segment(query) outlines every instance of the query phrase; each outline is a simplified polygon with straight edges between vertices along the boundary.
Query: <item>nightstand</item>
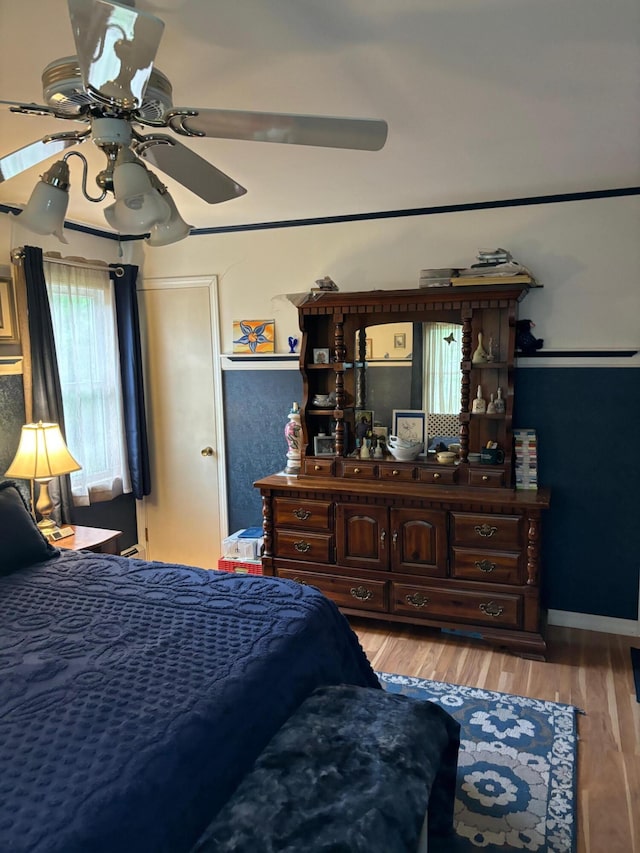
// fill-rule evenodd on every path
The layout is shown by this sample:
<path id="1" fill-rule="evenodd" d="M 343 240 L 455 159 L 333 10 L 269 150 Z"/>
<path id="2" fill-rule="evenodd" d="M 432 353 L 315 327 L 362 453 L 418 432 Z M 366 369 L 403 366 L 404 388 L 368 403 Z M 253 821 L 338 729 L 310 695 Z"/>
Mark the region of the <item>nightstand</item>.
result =
<path id="1" fill-rule="evenodd" d="M 88 527 L 76 525 L 70 525 L 75 533 L 52 544 L 57 547 L 76 551 L 85 550 L 103 554 L 118 554 L 118 539 L 122 531 Z"/>

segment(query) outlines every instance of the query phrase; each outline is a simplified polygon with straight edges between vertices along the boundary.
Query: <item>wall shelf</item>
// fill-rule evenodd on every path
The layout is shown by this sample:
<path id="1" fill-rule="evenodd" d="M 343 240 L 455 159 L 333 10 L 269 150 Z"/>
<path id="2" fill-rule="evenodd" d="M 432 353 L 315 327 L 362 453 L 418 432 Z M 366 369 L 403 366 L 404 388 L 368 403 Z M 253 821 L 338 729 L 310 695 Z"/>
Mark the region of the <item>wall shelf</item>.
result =
<path id="1" fill-rule="evenodd" d="M 295 361 L 299 360 L 299 353 L 237 353 L 222 353 L 220 358 L 225 358 L 231 361 L 246 362 L 281 361 Z"/>
<path id="2" fill-rule="evenodd" d="M 584 349 L 568 350 L 546 350 L 542 349 L 531 353 L 523 353 L 515 351 L 515 358 L 539 358 L 543 357 L 554 358 L 584 358 L 633 357 L 640 351 L 637 349 L 602 349 L 588 350 Z"/>

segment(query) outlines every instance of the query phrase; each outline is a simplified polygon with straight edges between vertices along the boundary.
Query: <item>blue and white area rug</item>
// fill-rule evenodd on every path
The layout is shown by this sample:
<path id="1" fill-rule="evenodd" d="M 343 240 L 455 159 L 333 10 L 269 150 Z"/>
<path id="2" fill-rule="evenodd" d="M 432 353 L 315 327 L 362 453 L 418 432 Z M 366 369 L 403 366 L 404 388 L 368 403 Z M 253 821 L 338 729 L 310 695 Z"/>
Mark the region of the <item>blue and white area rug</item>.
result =
<path id="1" fill-rule="evenodd" d="M 386 690 L 438 703 L 461 723 L 461 732 L 455 812 L 455 839 L 449 839 L 444 849 L 457 853 L 510 853 L 514 851 L 534 851 L 538 853 L 572 853 L 575 849 L 576 750 L 577 746 L 576 708 L 568 705 L 417 678 L 378 672 L 378 677 Z"/>

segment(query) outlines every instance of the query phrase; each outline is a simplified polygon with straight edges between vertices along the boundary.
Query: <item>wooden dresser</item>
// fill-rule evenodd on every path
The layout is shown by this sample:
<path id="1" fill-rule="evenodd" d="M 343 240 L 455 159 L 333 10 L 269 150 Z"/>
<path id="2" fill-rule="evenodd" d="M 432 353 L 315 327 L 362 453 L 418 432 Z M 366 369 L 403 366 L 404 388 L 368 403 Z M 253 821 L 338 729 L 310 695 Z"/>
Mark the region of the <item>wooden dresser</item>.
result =
<path id="1" fill-rule="evenodd" d="M 256 482 L 263 498 L 264 574 L 288 578 L 318 587 L 347 613 L 401 623 L 421 624 L 456 630 L 535 659 L 545 659 L 544 614 L 540 600 L 541 567 L 540 562 L 541 517 L 550 500 L 548 489 L 516 490 L 512 419 L 515 389 L 513 376 L 517 304 L 529 288 L 525 285 L 490 287 L 457 287 L 420 290 L 314 294 L 299 307 L 302 340 L 301 365 L 305 395 L 301 409 L 302 455 L 299 475 L 274 474 Z M 366 389 L 376 371 L 367 369 L 364 341 L 373 324 L 441 322 L 459 322 L 463 356 L 460 368 L 459 459 L 455 465 L 441 465 L 425 454 L 413 462 L 399 462 L 390 456 L 363 459 L 358 455 L 355 427 L 358 411 L 366 409 Z M 486 388 L 501 387 L 505 402 L 504 412 L 487 414 L 472 413 L 473 392 L 481 381 Z M 492 441 L 505 453 L 500 464 L 469 463 L 468 454 L 479 451 Z M 471 358 L 479 333 L 492 340 L 496 352 L 491 362 L 476 365 Z M 314 436 L 331 433 L 334 455 L 314 456 Z M 311 404 L 315 395 L 333 393 L 336 407 L 324 411 Z M 315 365 L 312 350 L 322 347 L 330 349 L 330 364 Z"/>

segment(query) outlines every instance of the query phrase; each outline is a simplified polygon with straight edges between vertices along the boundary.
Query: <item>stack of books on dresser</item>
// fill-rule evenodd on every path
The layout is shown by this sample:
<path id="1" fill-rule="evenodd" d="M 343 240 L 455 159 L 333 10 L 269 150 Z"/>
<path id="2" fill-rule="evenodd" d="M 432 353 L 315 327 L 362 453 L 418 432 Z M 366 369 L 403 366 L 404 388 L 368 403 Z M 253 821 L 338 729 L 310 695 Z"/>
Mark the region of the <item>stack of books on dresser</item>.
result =
<path id="1" fill-rule="evenodd" d="M 476 285 L 526 283 L 536 287 L 537 283 L 527 268 L 514 260 L 512 255 L 506 250 L 499 248 L 494 250 L 480 249 L 477 256 L 477 262 L 464 269 L 459 269 L 456 277 L 451 279 L 451 284 L 455 286 L 472 286 Z"/>
<path id="2" fill-rule="evenodd" d="M 534 429 L 515 429 L 514 433 L 515 449 L 515 482 L 517 490 L 536 490 L 538 486 L 537 459 L 537 437 Z"/>

